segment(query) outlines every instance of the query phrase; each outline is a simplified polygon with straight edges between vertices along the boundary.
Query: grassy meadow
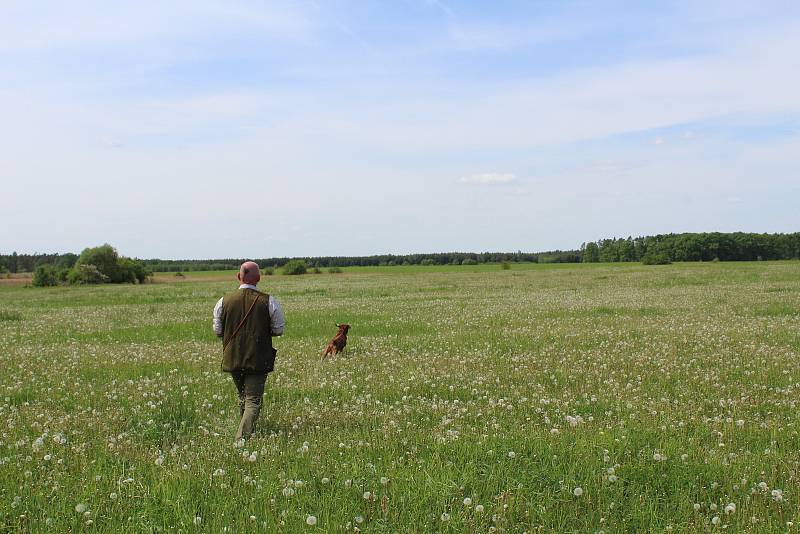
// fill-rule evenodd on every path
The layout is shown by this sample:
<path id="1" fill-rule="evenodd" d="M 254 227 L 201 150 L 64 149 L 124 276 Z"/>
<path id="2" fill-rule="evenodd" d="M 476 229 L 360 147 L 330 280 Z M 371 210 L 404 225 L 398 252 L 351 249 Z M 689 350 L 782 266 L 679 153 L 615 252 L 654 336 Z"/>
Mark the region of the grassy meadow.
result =
<path id="1" fill-rule="evenodd" d="M 797 532 L 800 521 L 800 262 L 645 265 L 531 265 L 352 269 L 340 274 L 264 277 L 261 286 L 278 298 L 287 316 L 286 336 L 279 338 L 276 371 L 268 377 L 258 434 L 239 449 L 232 442 L 239 415 L 231 378 L 219 372 L 220 344 L 211 331 L 211 311 L 219 296 L 237 286 L 233 273 L 161 274 L 149 285 L 42 288 L 0 285 L 0 531 L 5 532 L 531 532 Z M 346 354 L 323 363 L 319 355 L 340 321 L 352 324 Z"/>

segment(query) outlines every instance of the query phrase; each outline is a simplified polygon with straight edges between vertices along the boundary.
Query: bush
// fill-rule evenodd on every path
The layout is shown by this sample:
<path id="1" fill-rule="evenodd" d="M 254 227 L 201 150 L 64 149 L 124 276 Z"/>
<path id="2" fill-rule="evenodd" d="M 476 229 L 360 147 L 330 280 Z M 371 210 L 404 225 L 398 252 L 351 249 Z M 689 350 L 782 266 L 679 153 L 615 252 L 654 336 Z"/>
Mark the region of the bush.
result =
<path id="1" fill-rule="evenodd" d="M 32 282 L 33 286 L 40 287 L 55 286 L 59 284 L 57 270 L 54 265 L 47 264 L 40 265 L 35 269 Z"/>
<path id="2" fill-rule="evenodd" d="M 55 266 L 59 269 L 64 270 L 68 270 L 74 266 L 78 258 L 78 254 L 69 253 L 60 256 L 56 262 Z"/>
<path id="3" fill-rule="evenodd" d="M 502 262 L 501 267 L 502 270 L 509 270 L 511 269 L 511 265 L 507 262 Z"/>
<path id="4" fill-rule="evenodd" d="M 110 282 L 119 282 L 124 281 L 122 278 L 123 274 L 118 263 L 119 257 L 117 251 L 109 243 L 102 246 L 84 249 L 76 262 L 75 267 L 82 265 L 89 265 L 94 266 L 96 270 L 103 274 Z M 78 273 L 79 269 L 74 272 Z"/>
<path id="5" fill-rule="evenodd" d="M 477 260 L 476 260 L 472 258 L 465 258 L 461 263 L 461 265 L 476 265 L 478 264 Z"/>
<path id="6" fill-rule="evenodd" d="M 429 258 L 424 258 L 426 259 L 421 260 L 420 265 L 428 266 L 433 265 L 435 264 L 434 260 Z"/>
<path id="7" fill-rule="evenodd" d="M 668 256 L 664 253 L 648 252 L 642 258 L 642 265 L 667 265 L 672 263 Z"/>
<path id="8" fill-rule="evenodd" d="M 338 274 L 343 272 L 341 268 L 335 266 L 329 268 L 328 271 L 331 274 Z"/>
<path id="9" fill-rule="evenodd" d="M 314 275 L 315 274 L 321 274 L 321 272 L 322 272 L 320 268 L 315 266 L 312 271 Z"/>
<path id="10" fill-rule="evenodd" d="M 267 267 L 261 270 L 264 275 L 269 276 L 274 274 L 274 270 L 273 267 Z"/>
<path id="11" fill-rule="evenodd" d="M 72 285 L 91 284 L 98 284 L 108 282 L 108 277 L 101 272 L 96 266 L 89 264 L 76 264 L 70 271 L 67 277 L 68 283 Z"/>
<path id="12" fill-rule="evenodd" d="M 291 260 L 284 265 L 282 271 L 284 275 L 301 275 L 307 273 L 307 266 L 304 260 Z"/>
<path id="13" fill-rule="evenodd" d="M 141 261 L 119 256 L 116 250 L 109 243 L 102 246 L 84 249 L 78 258 L 67 277 L 69 282 L 74 284 L 111 282 L 116 283 L 143 283 L 152 273 Z M 99 278 L 94 271 L 98 272 L 103 276 Z M 92 268 L 80 269 L 84 265 Z"/>
<path id="14" fill-rule="evenodd" d="M 118 276 L 120 282 L 133 283 L 144 283 L 151 273 L 145 267 L 142 263 L 129 258 L 119 258 L 118 263 L 119 274 Z"/>

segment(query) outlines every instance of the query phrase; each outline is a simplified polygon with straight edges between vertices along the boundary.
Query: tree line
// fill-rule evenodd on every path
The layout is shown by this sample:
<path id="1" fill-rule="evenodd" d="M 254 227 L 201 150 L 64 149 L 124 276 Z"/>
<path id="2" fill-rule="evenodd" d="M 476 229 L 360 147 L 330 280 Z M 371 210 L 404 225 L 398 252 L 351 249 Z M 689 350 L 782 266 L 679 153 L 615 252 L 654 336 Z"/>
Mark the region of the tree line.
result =
<path id="1" fill-rule="evenodd" d="M 193 271 L 226 270 L 238 268 L 242 262 L 251 259 L 263 267 L 281 268 L 291 261 L 302 260 L 309 267 L 327 268 L 355 266 L 430 265 L 438 265 L 516 262 L 549 263 L 575 263 L 581 261 L 581 253 L 577 250 L 563 251 L 562 250 L 535 253 L 523 252 L 492 252 L 472 253 L 458 252 L 397 255 L 391 254 L 364 256 L 317 256 L 295 257 L 244 258 L 208 259 L 193 260 L 137 259 L 149 272 L 170 272 Z M 72 253 L 60 254 L 15 254 L 0 255 L 0 269 L 4 272 L 31 272 L 41 265 L 52 265 L 61 270 L 73 268 L 80 256 Z"/>
<path id="2" fill-rule="evenodd" d="M 579 250 L 559 250 L 544 252 L 472 252 L 423 253 L 400 255 L 390 254 L 363 256 L 325 256 L 180 260 L 150 259 L 142 260 L 119 257 L 115 260 L 108 259 L 117 253 L 109 244 L 93 249 L 105 265 L 111 266 L 120 261 L 120 268 L 107 267 L 108 273 L 102 273 L 111 281 L 139 279 L 151 272 L 168 272 L 222 270 L 236 269 L 245 259 L 252 259 L 264 267 L 281 268 L 290 261 L 301 260 L 311 268 L 333 268 L 354 266 L 431 265 L 528 262 L 535 263 L 625 262 L 664 263 L 674 261 L 745 261 L 795 259 L 800 258 L 800 232 L 782 234 L 750 233 L 739 232 L 731 233 L 687 233 L 608 239 L 584 243 Z M 0 255 L 0 273 L 33 272 L 38 266 L 52 265 L 62 278 L 78 264 L 93 265 L 90 261 L 101 262 L 98 258 L 80 260 L 80 255 L 72 253 L 60 254 L 19 254 L 15 253 Z M 86 272 L 85 276 L 94 277 L 94 272 Z"/>
<path id="3" fill-rule="evenodd" d="M 281 268 L 291 261 L 301 260 L 310 267 L 323 268 L 359 266 L 431 265 L 459 265 L 466 264 L 516 262 L 549 263 L 574 263 L 580 261 L 580 250 L 562 251 L 561 250 L 537 253 L 519 252 L 494 252 L 472 253 L 460 252 L 408 254 L 402 255 L 389 254 L 365 256 L 320 256 L 253 258 L 256 263 L 263 267 Z M 237 268 L 248 258 L 230 258 L 218 260 L 163 260 L 159 259 L 143 260 L 144 264 L 152 271 L 159 272 L 218 270 Z"/>
<path id="4" fill-rule="evenodd" d="M 695 233 L 663 234 L 652 236 L 604 239 L 596 242 L 584 243 L 581 247 L 581 262 L 648 262 L 653 259 L 657 263 L 664 261 L 744 261 L 800 259 L 800 232 L 783 234 L 751 233 L 738 232 L 732 233 L 711 232 L 713 233 Z"/>

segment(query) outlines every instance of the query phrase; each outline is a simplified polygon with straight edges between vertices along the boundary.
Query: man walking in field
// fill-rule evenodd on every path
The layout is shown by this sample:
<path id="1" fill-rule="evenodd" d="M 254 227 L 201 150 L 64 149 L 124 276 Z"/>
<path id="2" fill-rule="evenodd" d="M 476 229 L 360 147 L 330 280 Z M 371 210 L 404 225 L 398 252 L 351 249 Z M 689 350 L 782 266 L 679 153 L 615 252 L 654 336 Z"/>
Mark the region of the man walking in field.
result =
<path id="1" fill-rule="evenodd" d="M 223 351 L 222 370 L 231 374 L 238 393 L 241 420 L 235 438 L 237 442 L 250 438 L 260 411 L 267 374 L 273 370 L 276 351 L 272 344 L 272 336 L 282 336 L 286 320 L 279 304 L 274 297 L 258 291 L 256 287 L 260 279 L 260 268 L 255 262 L 247 261 L 241 265 L 237 278 L 240 283 L 239 289 L 222 296 L 214 307 L 213 326 L 215 334 L 223 340 Z"/>

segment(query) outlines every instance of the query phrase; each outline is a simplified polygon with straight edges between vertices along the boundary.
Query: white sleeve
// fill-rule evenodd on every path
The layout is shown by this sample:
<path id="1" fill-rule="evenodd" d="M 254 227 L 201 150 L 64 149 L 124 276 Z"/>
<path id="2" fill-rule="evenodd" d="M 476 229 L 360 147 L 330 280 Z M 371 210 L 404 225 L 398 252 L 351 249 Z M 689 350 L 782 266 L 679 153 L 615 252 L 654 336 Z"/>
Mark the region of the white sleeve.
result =
<path id="1" fill-rule="evenodd" d="M 285 323 L 285 319 L 284 314 L 278 302 L 274 297 L 270 295 L 269 300 L 269 310 L 271 322 L 271 334 L 274 336 L 280 336 L 284 333 Z"/>
<path id="2" fill-rule="evenodd" d="M 217 336 L 221 336 L 223 333 L 222 323 L 221 319 L 222 311 L 223 298 L 220 298 L 214 308 L 213 315 L 213 326 L 214 332 Z"/>

